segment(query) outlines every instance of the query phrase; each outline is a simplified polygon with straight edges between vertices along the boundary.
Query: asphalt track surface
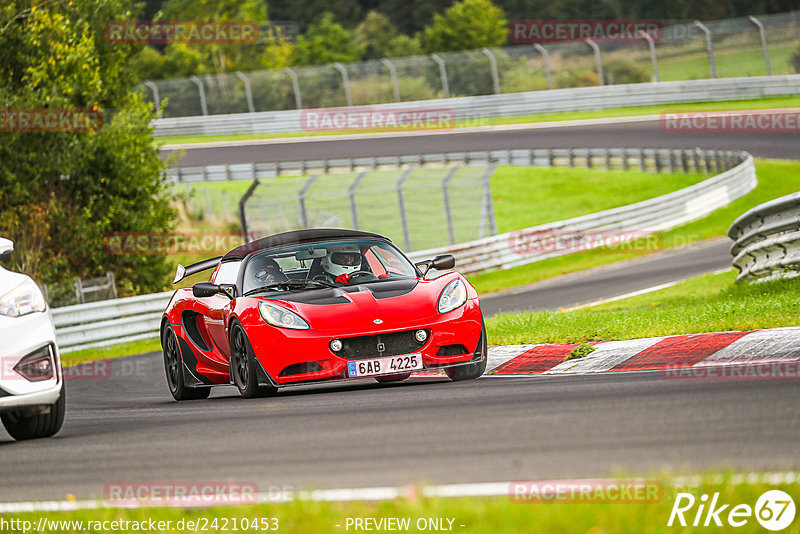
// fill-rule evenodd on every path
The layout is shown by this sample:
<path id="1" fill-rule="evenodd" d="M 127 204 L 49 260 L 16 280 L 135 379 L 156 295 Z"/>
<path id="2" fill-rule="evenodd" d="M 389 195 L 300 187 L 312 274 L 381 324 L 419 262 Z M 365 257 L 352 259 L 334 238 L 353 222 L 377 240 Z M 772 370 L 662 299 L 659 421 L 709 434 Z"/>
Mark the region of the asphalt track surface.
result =
<path id="1" fill-rule="evenodd" d="M 500 129 L 469 133 L 454 132 L 443 135 L 417 135 L 397 137 L 374 136 L 369 138 L 316 140 L 303 142 L 290 140 L 260 144 L 256 141 L 252 145 L 211 148 L 198 148 L 185 150 L 178 163 L 182 166 L 193 166 L 238 163 L 314 160 L 332 158 L 382 156 L 496 149 L 618 147 L 633 147 L 733 149 L 747 150 L 758 158 L 800 159 L 800 133 L 742 133 L 664 132 L 657 120 L 612 124 L 565 126 L 524 129 Z M 171 151 L 164 151 L 164 156 L 169 155 Z"/>
<path id="2" fill-rule="evenodd" d="M 605 476 L 624 471 L 630 474 L 729 467 L 744 470 L 790 470 L 800 467 L 800 389 L 795 382 L 714 382 L 663 380 L 659 371 L 578 376 L 484 378 L 455 384 L 440 378 L 420 378 L 394 385 L 379 385 L 369 380 L 338 386 L 288 389 L 271 399 L 243 400 L 234 388 L 218 388 L 209 400 L 175 403 L 168 393 L 160 353 L 114 360 L 111 376 L 69 381 L 67 417 L 63 429 L 55 438 L 17 443 L 0 430 L 0 501 L 102 497 L 104 484 L 126 481 L 236 480 L 254 482 L 262 489 L 282 485 L 298 488 L 400 485 L 412 482 L 444 483 Z M 655 124 L 641 124 L 439 136 L 434 141 L 426 136 L 362 141 L 328 141 L 189 151 L 182 165 L 412 153 L 495 148 L 618 146 L 694 146 L 745 149 L 760 157 L 797 158 L 797 136 L 740 134 L 693 137 L 687 134 L 668 136 Z M 728 243 L 720 240 L 655 260 L 650 258 L 562 278 L 501 298 L 485 298 L 486 309 L 549 309 L 622 293 L 729 266 Z"/>
<path id="3" fill-rule="evenodd" d="M 665 469 L 679 472 L 728 467 L 745 470 L 787 470 L 800 465 L 800 389 L 797 382 L 714 382 L 664 380 L 658 372 L 618 373 L 590 376 L 486 378 L 456 384 L 443 379 L 419 378 L 395 385 L 380 385 L 366 380 L 347 386 L 289 389 L 270 399 L 242 400 L 234 388 L 218 388 L 209 400 L 175 403 L 168 393 L 160 353 L 115 360 L 115 371 L 109 379 L 70 381 L 66 424 L 56 438 L 18 443 L 0 436 L 0 502 L 43 499 L 102 498 L 105 484 L 135 481 L 254 481 L 262 492 L 275 485 L 298 489 L 402 485 L 413 482 L 443 483 L 530 480 L 651 473 Z"/>
<path id="4" fill-rule="evenodd" d="M 551 311 L 624 295 L 731 267 L 730 249 L 732 242 L 727 237 L 700 242 L 687 247 L 654 254 L 624 262 L 618 262 L 594 269 L 562 276 L 535 284 L 481 298 L 481 305 L 485 315 L 490 316 L 502 312 L 539 311 Z"/>

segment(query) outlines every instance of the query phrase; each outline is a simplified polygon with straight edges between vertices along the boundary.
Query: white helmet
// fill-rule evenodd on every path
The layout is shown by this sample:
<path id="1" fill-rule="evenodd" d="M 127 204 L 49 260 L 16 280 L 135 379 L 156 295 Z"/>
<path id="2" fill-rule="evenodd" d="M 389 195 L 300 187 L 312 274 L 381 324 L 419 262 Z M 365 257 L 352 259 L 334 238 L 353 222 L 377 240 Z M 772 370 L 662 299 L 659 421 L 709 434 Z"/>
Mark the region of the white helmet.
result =
<path id="1" fill-rule="evenodd" d="M 322 269 L 333 277 L 336 278 L 344 274 L 348 275 L 360 270 L 362 259 L 361 251 L 357 245 L 339 245 L 328 247 L 328 253 L 321 261 L 321 265 Z"/>

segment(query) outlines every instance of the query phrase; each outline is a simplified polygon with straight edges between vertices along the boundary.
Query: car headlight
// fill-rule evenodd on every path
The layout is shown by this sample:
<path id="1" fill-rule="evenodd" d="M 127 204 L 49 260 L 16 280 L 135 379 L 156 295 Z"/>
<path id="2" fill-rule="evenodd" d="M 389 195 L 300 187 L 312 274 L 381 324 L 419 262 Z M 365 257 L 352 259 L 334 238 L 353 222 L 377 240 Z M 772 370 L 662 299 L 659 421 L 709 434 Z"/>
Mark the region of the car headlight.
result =
<path id="1" fill-rule="evenodd" d="M 462 279 L 458 278 L 448 283 L 442 292 L 439 298 L 438 305 L 438 311 L 441 313 L 445 313 L 453 310 L 465 304 L 467 300 L 467 289 Z"/>
<path id="2" fill-rule="evenodd" d="M 6 294 L 0 297 L 0 315 L 11 317 L 18 317 L 37 312 L 42 312 L 46 310 L 46 302 L 39 288 L 31 279 L 28 279 Z"/>
<path id="3" fill-rule="evenodd" d="M 283 307 L 262 301 L 259 305 L 259 310 L 263 319 L 269 324 L 276 327 L 302 330 L 311 328 L 307 322 L 298 315 L 291 311 Z"/>

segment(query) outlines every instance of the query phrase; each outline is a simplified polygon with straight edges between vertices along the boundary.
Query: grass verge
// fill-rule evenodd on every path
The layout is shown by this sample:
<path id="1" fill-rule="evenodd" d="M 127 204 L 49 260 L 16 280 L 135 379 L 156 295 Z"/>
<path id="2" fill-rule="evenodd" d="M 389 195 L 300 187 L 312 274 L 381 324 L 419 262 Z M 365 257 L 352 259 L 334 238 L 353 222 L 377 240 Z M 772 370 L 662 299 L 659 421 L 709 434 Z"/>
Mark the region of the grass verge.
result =
<path id="1" fill-rule="evenodd" d="M 735 271 L 729 271 L 721 274 L 700 276 L 663 290 L 571 312 L 540 312 L 498 315 L 485 320 L 490 344 L 555 343 L 579 343 L 604 340 L 616 340 L 708 332 L 746 330 L 799 325 L 800 279 L 781 280 L 755 284 L 734 282 Z"/>
<path id="2" fill-rule="evenodd" d="M 156 336 L 154 338 L 106 346 L 107 347 L 92 348 L 61 354 L 62 366 L 67 367 L 87 362 L 131 355 L 142 354 L 161 350 L 160 339 Z"/>
<path id="3" fill-rule="evenodd" d="M 658 239 L 635 242 L 628 246 L 594 249 L 549 259 L 505 270 L 489 272 L 468 277 L 479 293 L 484 294 L 526 285 L 549 278 L 637 257 L 667 249 L 685 246 L 702 240 L 725 235 L 731 223 L 740 215 L 751 208 L 769 200 L 800 190 L 800 162 L 758 159 L 756 163 L 758 185 L 753 191 L 704 217 L 692 222 L 659 234 Z"/>
<path id="4" fill-rule="evenodd" d="M 761 99 L 682 104 L 655 105 L 651 106 L 623 107 L 614 109 L 548 113 L 496 118 L 487 118 L 479 120 L 459 121 L 455 128 L 478 126 L 520 124 L 589 119 L 610 118 L 658 114 L 668 112 L 675 112 L 736 110 L 793 108 L 800 107 L 800 97 L 787 96 Z M 317 131 L 265 134 L 238 134 L 199 136 L 175 136 L 158 138 L 157 142 L 165 144 L 186 144 L 229 141 L 327 136 L 354 134 L 380 133 L 381 130 L 359 130 L 357 131 Z"/>
<path id="5" fill-rule="evenodd" d="M 437 530 L 418 526 L 431 519 L 443 520 L 444 530 L 474 534 L 541 532 L 563 532 L 632 534 L 695 531 L 692 526 L 702 495 L 717 495 L 717 506 L 729 505 L 720 516 L 721 525 L 731 528 L 727 520 L 728 514 L 735 505 L 749 506 L 752 514 L 761 495 L 770 490 L 781 490 L 796 498 L 800 493 L 800 482 L 796 479 L 766 480 L 763 476 L 753 480 L 745 476 L 728 473 L 723 475 L 705 475 L 690 486 L 675 486 L 672 478 L 661 476 L 648 479 L 664 488 L 655 502 L 599 502 L 591 500 L 568 502 L 563 496 L 552 500 L 516 501 L 509 497 L 473 498 L 406 498 L 387 501 L 330 503 L 297 500 L 286 503 L 203 508 L 114 508 L 68 512 L 5 514 L 2 519 L 28 522 L 34 528 L 44 516 L 54 532 L 70 533 L 110 531 L 101 522 L 122 521 L 144 521 L 165 522 L 149 531 L 179 533 L 222 529 L 224 524 L 231 531 L 234 520 L 239 528 L 244 520 L 260 524 L 263 518 L 270 527 L 277 520 L 278 531 L 295 534 L 357 531 L 352 524 L 355 518 L 372 518 L 377 521 L 390 518 L 407 519 L 410 524 L 406 531 Z M 683 514 L 689 527 L 667 526 L 678 492 L 690 493 L 695 499 L 695 507 Z M 755 516 L 751 515 L 737 532 L 764 532 Z M 129 524 L 121 524 L 114 532 L 141 532 Z M 797 520 L 784 533 L 798 533 Z M 253 532 L 265 529 L 235 528 Z M 707 530 L 725 531 L 719 526 Z M 701 513 L 700 525 L 707 514 Z M 770 502 L 770 507 L 780 506 Z"/>

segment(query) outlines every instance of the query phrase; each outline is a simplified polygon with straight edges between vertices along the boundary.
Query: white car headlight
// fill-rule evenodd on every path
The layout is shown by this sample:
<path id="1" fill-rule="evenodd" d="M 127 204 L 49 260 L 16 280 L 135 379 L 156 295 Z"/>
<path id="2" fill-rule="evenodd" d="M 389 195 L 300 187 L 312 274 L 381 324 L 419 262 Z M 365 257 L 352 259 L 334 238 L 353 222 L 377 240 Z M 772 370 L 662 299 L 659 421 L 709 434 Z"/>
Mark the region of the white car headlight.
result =
<path id="1" fill-rule="evenodd" d="M 269 324 L 276 327 L 303 330 L 311 328 L 307 322 L 298 315 L 291 311 L 283 307 L 262 301 L 259 305 L 259 310 L 263 319 Z"/>
<path id="2" fill-rule="evenodd" d="M 42 312 L 46 310 L 46 302 L 39 288 L 32 280 L 28 279 L 12 290 L 4 295 L 0 296 L 0 315 L 11 317 L 18 317 L 37 312 Z"/>
<path id="3" fill-rule="evenodd" d="M 453 310 L 465 304 L 467 300 L 467 290 L 463 281 L 459 278 L 449 282 L 442 292 L 439 298 L 438 305 L 438 311 L 441 313 L 445 313 Z"/>

